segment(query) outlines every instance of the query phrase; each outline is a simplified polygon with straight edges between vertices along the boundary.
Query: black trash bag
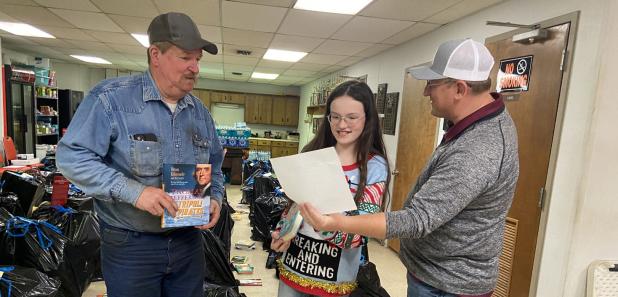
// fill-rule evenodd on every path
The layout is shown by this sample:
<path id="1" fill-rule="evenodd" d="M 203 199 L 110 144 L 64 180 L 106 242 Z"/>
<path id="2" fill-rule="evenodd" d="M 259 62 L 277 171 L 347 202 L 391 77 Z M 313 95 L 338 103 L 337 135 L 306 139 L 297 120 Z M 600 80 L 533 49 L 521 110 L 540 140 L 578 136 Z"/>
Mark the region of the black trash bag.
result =
<path id="1" fill-rule="evenodd" d="M 255 201 L 260 197 L 266 194 L 273 192 L 275 188 L 280 187 L 279 183 L 277 179 L 271 175 L 267 175 L 261 174 L 263 175 L 256 176 L 254 180 L 253 193 L 253 200 L 249 204 L 249 218 L 250 224 L 253 228 L 255 225 Z"/>
<path id="2" fill-rule="evenodd" d="M 93 197 L 85 196 L 69 196 L 66 206 L 79 211 L 94 211 L 94 199 Z"/>
<path id="3" fill-rule="evenodd" d="M 367 262 L 360 266 L 357 276 L 357 281 L 358 287 L 348 296 L 353 297 L 390 297 L 386 290 L 381 286 L 380 279 L 375 265 L 371 262 Z"/>
<path id="4" fill-rule="evenodd" d="M 21 297 L 59 297 L 58 292 L 59 294 L 60 281 L 56 280 L 40 272 L 35 269 L 18 266 L 0 266 L 0 270 L 5 272 L 0 279 L 0 296 Z"/>
<path id="5" fill-rule="evenodd" d="M 231 216 L 232 213 L 235 213 L 235 210 L 230 206 L 226 197 L 224 197 L 221 208 L 220 213 L 219 219 L 216 224 L 212 229 L 212 231 L 215 235 L 221 239 L 224 249 L 226 253 L 226 259 L 230 259 L 231 245 L 231 237 L 233 228 L 235 224 Z"/>
<path id="6" fill-rule="evenodd" d="M 22 208 L 17 195 L 11 192 L 4 192 L 0 193 L 0 208 L 4 208 L 5 209 L 10 213 L 15 216 L 25 216 L 25 213 Z"/>
<path id="7" fill-rule="evenodd" d="M 204 286 L 204 297 L 240 297 L 247 296 L 244 294 L 239 292 L 238 287 L 232 287 L 212 285 L 212 284 L 205 283 Z"/>
<path id="8" fill-rule="evenodd" d="M 10 235 L 6 230 L 6 222 L 14 216 L 4 208 L 0 208 L 0 265 L 11 265 L 15 264 L 16 256 L 16 238 Z"/>
<path id="9" fill-rule="evenodd" d="M 255 241 L 260 241 L 264 242 L 265 247 L 269 247 L 271 239 L 270 232 L 274 230 L 281 217 L 283 212 L 287 206 L 289 201 L 280 191 L 276 191 L 262 195 L 255 200 L 255 205 L 254 226 L 252 229 L 251 239 Z"/>
<path id="10" fill-rule="evenodd" d="M 16 259 L 18 265 L 35 268 L 51 277 L 59 279 L 61 283 L 59 296 L 70 297 L 80 297 L 85 289 L 84 285 L 80 281 L 83 277 L 79 274 L 83 273 L 84 261 L 77 247 L 70 245 L 70 239 L 63 235 L 62 230 L 46 221 L 34 220 L 18 217 L 14 217 L 8 221 L 7 228 L 11 234 L 17 238 Z"/>
<path id="11" fill-rule="evenodd" d="M 216 235 L 209 230 L 202 230 L 204 251 L 206 260 L 205 268 L 205 283 L 215 285 L 227 287 L 233 287 L 238 285 L 237 281 L 234 277 L 231 264 L 227 256 L 222 242 Z"/>
<path id="12" fill-rule="evenodd" d="M 72 292 L 85 291 L 89 284 L 94 279 L 98 279 L 100 274 L 100 235 L 98 218 L 91 211 L 78 211 L 60 206 L 52 206 L 47 205 L 39 207 L 32 215 L 32 218 L 39 220 L 44 220 L 59 228 L 69 240 L 66 251 L 71 260 L 72 269 L 75 273 L 72 283 Z"/>
<path id="13" fill-rule="evenodd" d="M 2 184 L 2 192 L 14 192 L 18 199 L 22 210 L 27 214 L 30 212 L 33 206 L 38 206 L 41 202 L 45 193 L 45 189 L 44 184 L 33 178 L 16 172 L 8 171 L 3 171 L 0 181 Z"/>

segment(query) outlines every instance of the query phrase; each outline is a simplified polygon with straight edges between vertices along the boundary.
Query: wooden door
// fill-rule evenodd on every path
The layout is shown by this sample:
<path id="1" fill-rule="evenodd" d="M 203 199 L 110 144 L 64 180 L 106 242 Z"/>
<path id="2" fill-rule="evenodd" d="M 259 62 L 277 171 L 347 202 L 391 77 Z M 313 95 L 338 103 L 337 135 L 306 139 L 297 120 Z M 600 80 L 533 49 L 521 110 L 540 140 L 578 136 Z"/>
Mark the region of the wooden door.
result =
<path id="1" fill-rule="evenodd" d="M 286 125 L 286 97 L 278 96 L 273 96 L 272 111 L 272 124 L 275 125 Z"/>
<path id="2" fill-rule="evenodd" d="M 223 103 L 225 100 L 225 93 L 221 92 L 213 91 L 212 90 L 210 98 L 211 102 L 215 103 L 216 102 Z"/>
<path id="3" fill-rule="evenodd" d="M 259 102 L 258 109 L 258 116 L 257 123 L 266 124 L 270 124 L 272 121 L 272 107 L 273 101 L 272 96 L 268 95 L 257 95 L 258 101 Z"/>
<path id="4" fill-rule="evenodd" d="M 394 186 L 393 190 L 391 210 L 401 210 L 408 194 L 433 151 L 435 147 L 438 119 L 431 115 L 431 105 L 429 99 L 423 96 L 425 81 L 421 81 L 414 79 L 411 75 L 406 73 L 404 81 L 401 112 L 396 164 L 393 174 L 393 178 Z M 388 241 L 388 246 L 399 253 L 400 243 L 398 239 L 393 239 Z"/>
<path id="5" fill-rule="evenodd" d="M 513 203 L 507 218 L 516 224 L 507 224 L 501 264 L 499 284 L 493 296 L 528 296 L 531 282 L 542 207 L 542 197 L 547 179 L 561 88 L 563 79 L 563 52 L 567 47 L 570 22 L 548 28 L 548 39 L 535 42 L 515 43 L 510 36 L 500 36 L 497 40 L 490 38 L 486 45 L 493 55 L 496 62 L 491 74 L 493 81 L 492 89 L 495 90 L 496 82 L 500 61 L 519 57 L 532 56 L 532 64 L 528 91 L 516 92 L 503 92 L 507 107 L 516 125 L 518 133 L 520 166 L 520 172 Z M 507 236 L 512 236 L 511 240 L 506 240 Z"/>
<path id="6" fill-rule="evenodd" d="M 259 104 L 258 95 L 252 94 L 248 94 L 246 98 L 245 105 L 245 116 L 244 118 L 246 123 L 259 123 Z"/>
<path id="7" fill-rule="evenodd" d="M 287 96 L 285 113 L 286 117 L 286 126 L 294 126 L 294 127 L 298 126 L 299 112 L 299 98 L 295 97 L 288 97 Z"/>

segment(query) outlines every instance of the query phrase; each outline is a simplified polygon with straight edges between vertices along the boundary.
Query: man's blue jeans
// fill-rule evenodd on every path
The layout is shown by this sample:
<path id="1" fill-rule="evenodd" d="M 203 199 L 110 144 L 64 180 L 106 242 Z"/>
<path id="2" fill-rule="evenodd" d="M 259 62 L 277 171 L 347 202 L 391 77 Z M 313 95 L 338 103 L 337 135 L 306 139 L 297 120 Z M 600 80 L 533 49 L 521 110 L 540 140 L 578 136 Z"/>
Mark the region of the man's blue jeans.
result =
<path id="1" fill-rule="evenodd" d="M 205 259 L 201 231 L 194 228 L 179 229 L 165 234 L 144 233 L 120 229 L 109 226 L 101 221 L 101 252 L 102 270 L 109 297 L 179 297 L 203 297 L 203 287 Z"/>
<path id="2" fill-rule="evenodd" d="M 407 277 L 408 286 L 407 297 L 457 297 L 457 295 L 451 294 L 435 288 L 429 285 L 422 282 L 415 278 L 408 272 Z"/>

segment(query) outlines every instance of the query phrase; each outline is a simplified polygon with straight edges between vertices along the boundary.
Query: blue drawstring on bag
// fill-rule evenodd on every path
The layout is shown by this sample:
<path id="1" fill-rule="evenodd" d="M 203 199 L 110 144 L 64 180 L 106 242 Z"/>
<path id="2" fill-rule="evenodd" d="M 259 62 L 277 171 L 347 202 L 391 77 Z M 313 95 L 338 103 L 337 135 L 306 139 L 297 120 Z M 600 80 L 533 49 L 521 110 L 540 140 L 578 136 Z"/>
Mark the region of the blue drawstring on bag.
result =
<path id="1" fill-rule="evenodd" d="M 61 235 L 62 235 L 62 231 L 57 227 L 45 221 L 37 221 L 28 219 L 21 217 L 14 217 L 6 221 L 6 231 L 9 236 L 14 237 L 23 237 L 29 233 L 30 227 L 34 227 L 37 234 L 37 238 L 39 245 L 43 250 L 47 250 L 51 246 L 53 242 L 50 238 L 45 235 L 41 229 L 41 224 L 53 231 Z"/>
<path id="2" fill-rule="evenodd" d="M 12 282 L 8 279 L 7 279 L 0 277 L 0 282 L 3 282 L 7 284 L 7 296 L 9 297 L 11 296 L 12 286 Z M 14 266 L 7 266 L 3 267 L 0 267 L 0 272 L 6 273 L 14 270 Z M 2 293 L 0 291 L 0 297 L 2 297 Z"/>

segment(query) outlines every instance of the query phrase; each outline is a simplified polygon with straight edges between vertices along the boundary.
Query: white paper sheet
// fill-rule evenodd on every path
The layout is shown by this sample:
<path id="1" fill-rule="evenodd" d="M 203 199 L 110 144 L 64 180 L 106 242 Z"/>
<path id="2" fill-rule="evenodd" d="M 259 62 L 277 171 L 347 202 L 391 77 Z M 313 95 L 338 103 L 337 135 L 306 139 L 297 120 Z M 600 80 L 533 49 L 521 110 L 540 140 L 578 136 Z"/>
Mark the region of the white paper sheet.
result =
<path id="1" fill-rule="evenodd" d="M 329 148 L 288 156 L 270 159 L 273 169 L 287 196 L 297 203 L 309 202 L 313 205 L 323 214 L 339 213 L 345 211 L 357 209 L 352 194 L 350 191 L 341 164 L 334 148 Z"/>

